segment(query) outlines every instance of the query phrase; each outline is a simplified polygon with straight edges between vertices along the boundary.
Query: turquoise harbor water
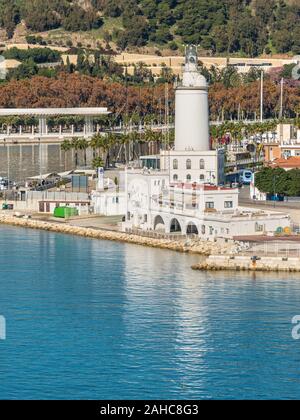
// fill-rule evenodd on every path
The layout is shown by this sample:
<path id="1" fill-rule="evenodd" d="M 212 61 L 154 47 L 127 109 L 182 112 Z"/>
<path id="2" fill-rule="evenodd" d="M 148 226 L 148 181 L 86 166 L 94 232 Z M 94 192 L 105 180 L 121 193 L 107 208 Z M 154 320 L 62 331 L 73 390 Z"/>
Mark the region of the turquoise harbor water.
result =
<path id="1" fill-rule="evenodd" d="M 134 246 L 9 227 L 0 227 L 0 313 L 7 319 L 7 341 L 0 341 L 0 399 L 54 399 L 147 399 L 164 398 L 168 399 L 255 398 L 300 398 L 300 342 L 291 339 L 292 317 L 300 312 L 300 276 L 274 274 L 253 276 L 243 273 L 202 273 L 189 270 L 195 258 L 171 252 Z"/>

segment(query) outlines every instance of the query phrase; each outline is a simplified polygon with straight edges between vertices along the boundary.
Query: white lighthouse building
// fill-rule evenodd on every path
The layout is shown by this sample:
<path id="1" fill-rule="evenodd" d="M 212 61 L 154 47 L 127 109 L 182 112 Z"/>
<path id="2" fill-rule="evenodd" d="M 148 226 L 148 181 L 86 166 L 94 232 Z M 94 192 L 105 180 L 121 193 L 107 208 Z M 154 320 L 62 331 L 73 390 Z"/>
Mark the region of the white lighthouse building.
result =
<path id="1" fill-rule="evenodd" d="M 240 235 L 252 235 L 273 232 L 280 226 L 284 227 L 288 226 L 290 222 L 288 217 L 279 213 L 268 214 L 247 209 L 238 208 L 238 189 L 224 188 L 224 167 L 225 157 L 224 150 L 211 150 L 210 144 L 209 127 L 208 89 L 206 78 L 198 71 L 197 48 L 191 45 L 186 51 L 186 59 L 182 82 L 176 87 L 175 130 L 175 145 L 173 150 L 160 151 L 160 170 L 145 168 L 137 170 L 127 169 L 125 177 L 125 220 L 122 226 L 124 231 L 158 231 L 166 233 L 194 234 L 204 239 L 213 240 L 220 237 L 227 239 Z"/>
<path id="2" fill-rule="evenodd" d="M 177 182 L 194 182 L 203 184 L 206 183 L 217 185 L 224 183 L 224 150 L 211 150 L 210 144 L 209 125 L 208 86 L 206 79 L 199 71 L 198 66 L 197 51 L 195 46 L 189 46 L 186 50 L 185 68 L 183 74 L 182 82 L 177 86 L 175 94 L 175 145 L 174 150 L 166 151 L 161 151 L 161 169 L 170 172 L 170 181 Z"/>
<path id="3" fill-rule="evenodd" d="M 175 107 L 176 111 L 175 128 L 175 151 L 207 151 L 210 149 L 209 140 L 209 121 L 208 98 L 208 85 L 204 76 L 199 73 L 198 69 L 197 54 L 196 47 L 191 46 L 187 48 L 185 67 L 182 83 L 177 87 L 176 92 Z"/>

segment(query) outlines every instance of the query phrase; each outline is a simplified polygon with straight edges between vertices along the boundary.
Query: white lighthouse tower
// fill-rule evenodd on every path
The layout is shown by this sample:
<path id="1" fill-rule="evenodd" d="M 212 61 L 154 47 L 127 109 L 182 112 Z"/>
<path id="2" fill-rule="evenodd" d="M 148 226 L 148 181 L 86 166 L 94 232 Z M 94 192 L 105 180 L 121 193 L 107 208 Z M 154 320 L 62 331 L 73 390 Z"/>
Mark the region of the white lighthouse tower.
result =
<path id="1" fill-rule="evenodd" d="M 186 51 L 185 64 L 182 81 L 176 88 L 175 97 L 175 144 L 174 149 L 166 151 L 161 151 L 161 169 L 169 172 L 170 176 L 170 181 L 176 183 L 190 183 L 211 184 L 218 185 L 224 183 L 224 168 L 225 162 L 223 149 L 215 150 L 211 150 L 210 144 L 209 125 L 208 88 L 208 84 L 205 78 L 199 71 L 198 67 L 197 46 L 187 46 Z"/>
<path id="2" fill-rule="evenodd" d="M 208 98 L 208 85 L 204 76 L 200 74 L 198 69 L 197 46 L 188 46 L 186 50 L 185 67 L 182 82 L 176 89 L 175 114 L 175 151 L 207 151 L 210 149 L 209 140 L 209 121 Z"/>

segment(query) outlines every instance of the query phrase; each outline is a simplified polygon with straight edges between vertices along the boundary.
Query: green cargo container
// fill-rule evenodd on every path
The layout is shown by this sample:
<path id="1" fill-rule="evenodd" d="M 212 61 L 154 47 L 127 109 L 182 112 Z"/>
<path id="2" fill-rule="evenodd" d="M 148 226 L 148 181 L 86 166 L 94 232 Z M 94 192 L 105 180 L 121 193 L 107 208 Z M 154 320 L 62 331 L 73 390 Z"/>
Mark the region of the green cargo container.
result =
<path id="1" fill-rule="evenodd" d="M 2 210 L 13 210 L 14 206 L 15 205 L 11 204 L 3 203 L 2 206 Z"/>
<path id="2" fill-rule="evenodd" d="M 56 207 L 54 211 L 54 217 L 63 218 L 67 218 L 75 216 L 78 216 L 78 212 L 77 208 L 69 207 Z"/>

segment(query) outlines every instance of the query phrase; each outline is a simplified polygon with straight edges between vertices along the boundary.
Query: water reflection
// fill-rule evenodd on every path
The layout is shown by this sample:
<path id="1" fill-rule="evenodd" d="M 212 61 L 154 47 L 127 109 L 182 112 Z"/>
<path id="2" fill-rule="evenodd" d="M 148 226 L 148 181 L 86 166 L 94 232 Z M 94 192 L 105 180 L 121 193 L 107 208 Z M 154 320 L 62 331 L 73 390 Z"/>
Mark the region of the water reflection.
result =
<path id="1" fill-rule="evenodd" d="M 22 181 L 29 177 L 52 172 L 64 172 L 62 171 L 73 169 L 75 165 L 75 160 L 74 151 L 70 151 L 66 152 L 62 151 L 60 145 L 52 145 L 42 144 L 41 146 L 37 145 L 0 145 L 0 176 L 7 177 L 12 181 Z M 78 166 L 84 165 L 84 159 L 83 152 L 78 151 Z M 87 153 L 87 163 L 89 164 L 92 159 L 92 153 L 89 149 Z"/>
<path id="2" fill-rule="evenodd" d="M 207 309 L 203 300 L 203 290 L 201 290 L 197 273 L 191 271 L 190 266 L 200 257 L 180 256 L 180 264 L 178 264 L 178 254 L 133 246 L 125 248 L 125 283 L 126 309 L 124 313 L 124 324 L 126 328 L 126 340 L 127 346 L 133 346 L 135 351 L 131 358 L 137 369 L 133 383 L 137 381 L 143 382 L 139 374 L 139 366 L 148 366 L 143 372 L 144 378 L 155 386 L 155 377 L 159 376 L 160 386 L 165 390 L 172 389 L 175 394 L 192 387 L 200 391 L 204 387 L 201 372 L 204 363 L 203 358 L 206 351 L 207 319 Z M 148 365 L 145 359 L 148 351 L 152 351 L 151 361 Z M 147 387 L 142 391 L 147 393 Z"/>
<path id="3" fill-rule="evenodd" d="M 257 273 L 256 278 L 246 273 L 205 273 L 191 271 L 190 266 L 198 260 L 197 256 L 182 255 L 174 252 L 23 229 L 2 227 L 0 238 L 0 311 L 8 320 L 8 340 L 0 344 L 0 398 L 167 399 L 234 398 L 300 398 L 299 374 L 300 352 L 299 342 L 291 340 L 291 318 L 300 312 L 300 283 L 297 275 L 277 273 Z"/>

